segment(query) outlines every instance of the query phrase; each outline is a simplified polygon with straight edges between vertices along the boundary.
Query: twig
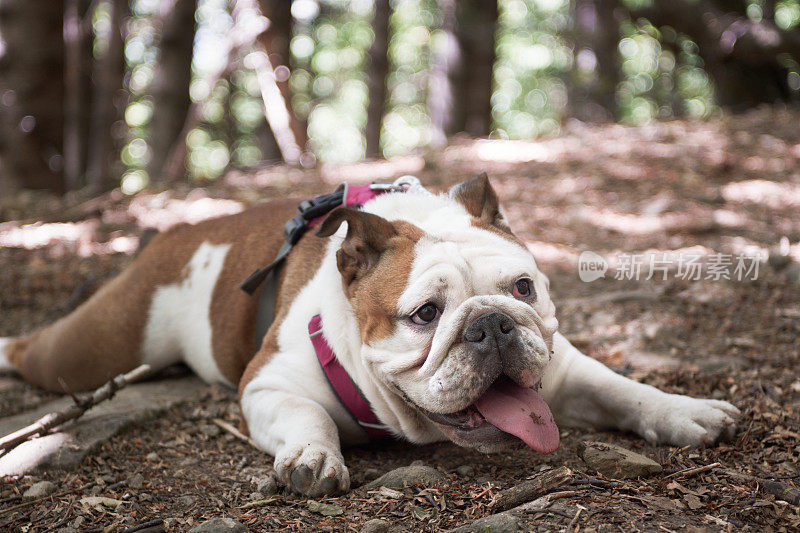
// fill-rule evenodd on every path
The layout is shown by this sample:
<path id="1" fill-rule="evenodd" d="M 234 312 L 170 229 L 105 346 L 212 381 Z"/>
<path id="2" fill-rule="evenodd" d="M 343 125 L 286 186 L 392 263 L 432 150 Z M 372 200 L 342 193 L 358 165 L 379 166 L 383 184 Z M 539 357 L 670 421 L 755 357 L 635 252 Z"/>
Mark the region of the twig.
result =
<path id="1" fill-rule="evenodd" d="M 689 476 L 704 472 L 720 466 L 719 461 L 714 463 L 710 464 L 678 471 L 668 475 L 664 477 L 666 479 L 674 477 L 682 476 Z"/>
<path id="2" fill-rule="evenodd" d="M 58 498 L 73 493 L 80 492 L 96 484 L 96 482 L 90 482 L 74 489 L 69 489 L 64 491 L 39 498 L 26 502 L 1 510 L 0 511 L 0 516 L 4 515 L 16 510 L 53 498 Z"/>
<path id="3" fill-rule="evenodd" d="M 516 486 L 503 491 L 494 498 L 490 505 L 493 510 L 500 511 L 506 510 L 532 500 L 546 493 L 551 492 L 573 480 L 573 472 L 568 467 L 563 466 L 558 468 L 544 472 L 534 479 L 526 481 Z"/>
<path id="4" fill-rule="evenodd" d="M 778 499 L 785 501 L 796 506 L 800 505 L 800 490 L 797 489 L 787 484 L 775 481 L 766 481 L 762 487 L 764 492 L 771 494 Z"/>
<path id="5" fill-rule="evenodd" d="M 130 383 L 142 378 L 150 372 L 150 365 L 142 365 L 127 373 L 117 376 L 101 387 L 94 391 L 92 395 L 82 400 L 78 400 L 75 404 L 62 411 L 47 414 L 32 424 L 8 435 L 0 439 L 0 451 L 6 452 L 35 435 L 43 435 L 52 429 L 70 420 L 79 418 L 90 408 L 103 401 L 112 398 L 116 392 Z"/>
<path id="6" fill-rule="evenodd" d="M 144 530 L 149 528 L 153 528 L 154 526 L 158 526 L 163 524 L 163 519 L 156 519 L 140 524 L 124 529 L 121 533 L 132 533 Z"/>
<path id="7" fill-rule="evenodd" d="M 255 442 L 249 437 L 240 432 L 240 431 L 230 424 L 219 418 L 216 418 L 212 421 L 218 426 L 229 433 L 252 446 L 257 449 L 259 449 Z"/>

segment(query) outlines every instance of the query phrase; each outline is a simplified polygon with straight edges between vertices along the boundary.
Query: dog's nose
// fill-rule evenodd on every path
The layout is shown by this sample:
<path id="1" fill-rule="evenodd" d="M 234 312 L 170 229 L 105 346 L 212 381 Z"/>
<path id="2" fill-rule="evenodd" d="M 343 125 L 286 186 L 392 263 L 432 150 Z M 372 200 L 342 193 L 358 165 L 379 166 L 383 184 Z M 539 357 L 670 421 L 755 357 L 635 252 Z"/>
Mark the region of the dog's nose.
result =
<path id="1" fill-rule="evenodd" d="M 515 330 L 515 323 L 510 317 L 502 313 L 495 312 L 481 317 L 474 321 L 464 332 L 464 338 L 467 342 L 474 343 L 476 347 L 483 350 L 502 349 L 511 339 Z"/>

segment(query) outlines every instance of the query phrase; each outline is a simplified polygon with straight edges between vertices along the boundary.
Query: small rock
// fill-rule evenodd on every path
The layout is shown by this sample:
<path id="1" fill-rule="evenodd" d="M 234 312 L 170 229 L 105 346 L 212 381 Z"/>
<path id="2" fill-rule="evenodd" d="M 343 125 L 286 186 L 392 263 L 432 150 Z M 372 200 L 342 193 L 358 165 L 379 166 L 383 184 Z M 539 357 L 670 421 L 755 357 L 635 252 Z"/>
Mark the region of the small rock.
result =
<path id="1" fill-rule="evenodd" d="M 129 488 L 134 489 L 141 489 L 143 486 L 144 477 L 140 474 L 136 474 L 127 479 L 126 483 Z"/>
<path id="2" fill-rule="evenodd" d="M 277 481 L 273 475 L 271 475 L 264 478 L 258 480 L 256 484 L 256 490 L 260 493 L 265 496 L 269 496 L 278 493 L 278 488 Z"/>
<path id="3" fill-rule="evenodd" d="M 189 533 L 247 533 L 248 531 L 247 527 L 240 523 L 230 518 L 214 518 L 203 522 L 190 530 Z"/>
<path id="4" fill-rule="evenodd" d="M 147 454 L 146 459 L 147 461 L 154 462 L 159 462 L 161 459 L 159 455 L 155 452 L 150 452 L 152 453 Z"/>
<path id="5" fill-rule="evenodd" d="M 384 520 L 378 519 L 372 519 L 365 523 L 359 533 L 387 533 L 389 530 L 389 523 Z"/>
<path id="6" fill-rule="evenodd" d="M 204 424 L 199 427 L 200 433 L 209 437 L 215 437 L 220 434 L 221 430 L 218 425 L 212 424 Z"/>
<path id="7" fill-rule="evenodd" d="M 474 469 L 472 466 L 468 465 L 462 465 L 457 468 L 456 471 L 457 474 L 462 477 L 470 477 L 474 475 Z"/>
<path id="8" fill-rule="evenodd" d="M 183 506 L 188 507 L 192 505 L 196 502 L 197 498 L 195 496 L 189 495 L 185 495 L 180 497 L 176 500 L 179 505 Z"/>
<path id="9" fill-rule="evenodd" d="M 248 499 L 252 501 L 263 500 L 264 496 L 261 492 L 255 491 L 248 496 Z"/>
<path id="10" fill-rule="evenodd" d="M 401 467 L 388 472 L 365 486 L 368 490 L 384 486 L 395 489 L 403 489 L 407 484 L 420 483 L 423 485 L 428 486 L 446 482 L 446 476 L 437 470 L 427 466 L 410 466 L 406 467 Z"/>
<path id="11" fill-rule="evenodd" d="M 579 443 L 578 455 L 590 466 L 607 477 L 619 479 L 627 479 L 648 476 L 662 471 L 661 465 L 646 457 L 616 445 L 606 443 L 583 441 Z"/>
<path id="12" fill-rule="evenodd" d="M 516 516 L 509 512 L 504 512 L 482 518 L 464 526 L 457 528 L 453 533 L 514 533 L 520 530 L 520 521 Z"/>
<path id="13" fill-rule="evenodd" d="M 421 460 L 415 460 L 409 465 L 412 466 L 425 466 L 424 462 Z"/>
<path id="14" fill-rule="evenodd" d="M 27 490 L 23 494 L 23 498 L 27 500 L 32 500 L 42 498 L 50 495 L 56 491 L 56 485 L 49 481 L 42 481 L 35 483 Z"/>
<path id="15" fill-rule="evenodd" d="M 344 509 L 340 506 L 318 502 L 310 499 L 307 503 L 307 506 L 310 511 L 320 514 L 324 516 L 336 516 L 344 514 Z"/>
<path id="16" fill-rule="evenodd" d="M 375 468 L 366 468 L 363 472 L 363 477 L 365 482 L 373 481 L 378 478 L 381 474 L 379 470 Z"/>

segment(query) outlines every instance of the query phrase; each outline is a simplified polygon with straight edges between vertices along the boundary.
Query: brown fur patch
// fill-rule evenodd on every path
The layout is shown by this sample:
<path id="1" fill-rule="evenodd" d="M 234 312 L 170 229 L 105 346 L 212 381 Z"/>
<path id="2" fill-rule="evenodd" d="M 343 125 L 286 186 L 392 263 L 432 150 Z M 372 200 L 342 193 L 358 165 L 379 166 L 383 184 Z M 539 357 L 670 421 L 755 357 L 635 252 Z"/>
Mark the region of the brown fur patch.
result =
<path id="1" fill-rule="evenodd" d="M 26 338 L 11 342 L 12 362 L 29 382 L 43 388 L 61 392 L 60 376 L 72 391 L 92 389 L 118 374 L 129 370 L 140 364 L 142 338 L 154 292 L 157 287 L 177 283 L 184 277 L 187 264 L 201 243 L 220 244 L 232 243 L 213 293 L 210 312 L 213 354 L 224 377 L 236 383 L 253 355 L 253 323 L 258 299 L 239 290 L 237 285 L 255 269 L 272 261 L 283 239 L 283 223 L 294 214 L 299 200 L 286 200 L 257 206 L 238 214 L 205 221 L 195 225 L 182 224 L 154 237 L 129 267 L 72 313 Z"/>
<path id="2" fill-rule="evenodd" d="M 356 314 L 363 343 L 368 344 L 392 334 L 395 326 L 398 299 L 408 286 L 408 280 L 414 259 L 414 247 L 425 233 L 419 228 L 405 221 L 392 221 L 398 235 L 390 239 L 388 248 L 381 256 L 377 263 L 366 277 L 354 282 L 355 286 L 349 291 L 350 299 Z"/>
<path id="3" fill-rule="evenodd" d="M 327 239 L 320 239 L 308 232 L 297 244 L 293 249 L 280 273 L 278 294 L 276 298 L 275 313 L 275 318 L 265 337 L 261 347 L 246 367 L 239 381 L 239 393 L 240 397 L 247 384 L 252 380 L 259 369 L 267 363 L 269 359 L 278 349 L 277 337 L 279 329 L 297 295 L 316 273 L 321 263 L 327 243 Z M 252 348 L 255 311 L 253 311 L 249 339 Z M 260 289 L 252 297 L 256 302 L 260 295 Z"/>

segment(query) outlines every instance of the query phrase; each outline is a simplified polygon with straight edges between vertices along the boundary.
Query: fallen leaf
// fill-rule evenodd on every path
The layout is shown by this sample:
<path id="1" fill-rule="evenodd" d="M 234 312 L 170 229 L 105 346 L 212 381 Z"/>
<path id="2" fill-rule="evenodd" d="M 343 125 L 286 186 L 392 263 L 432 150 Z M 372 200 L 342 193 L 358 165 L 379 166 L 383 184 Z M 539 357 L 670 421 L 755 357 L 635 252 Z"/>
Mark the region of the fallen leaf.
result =
<path id="1" fill-rule="evenodd" d="M 344 514 L 344 509 L 341 507 L 336 505 L 323 503 L 312 500 L 307 501 L 307 506 L 310 511 L 320 514 L 324 516 L 336 516 Z"/>

